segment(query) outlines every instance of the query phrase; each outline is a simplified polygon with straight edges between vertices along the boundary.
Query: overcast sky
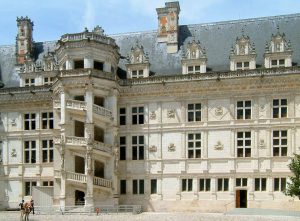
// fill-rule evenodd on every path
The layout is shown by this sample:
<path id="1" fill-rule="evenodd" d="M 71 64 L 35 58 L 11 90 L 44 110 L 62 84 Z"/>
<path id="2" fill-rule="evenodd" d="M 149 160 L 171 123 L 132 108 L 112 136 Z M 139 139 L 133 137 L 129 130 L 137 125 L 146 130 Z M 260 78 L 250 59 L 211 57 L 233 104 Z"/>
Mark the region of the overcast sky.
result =
<path id="1" fill-rule="evenodd" d="M 0 45 L 14 44 L 16 35 L 16 16 L 29 16 L 34 23 L 34 30 L 33 37 L 36 42 L 57 40 L 62 35 L 66 33 L 74 33 L 83 31 L 84 27 L 91 29 L 97 25 L 102 26 L 106 34 L 112 34 L 141 31 L 153 30 L 157 28 L 157 22 L 156 7 L 164 7 L 165 0 L 0 0 Z M 181 25 L 186 24 L 194 24 L 216 22 L 221 21 L 289 14 L 300 12 L 300 0 L 179 0 L 181 9 L 179 22 Z"/>

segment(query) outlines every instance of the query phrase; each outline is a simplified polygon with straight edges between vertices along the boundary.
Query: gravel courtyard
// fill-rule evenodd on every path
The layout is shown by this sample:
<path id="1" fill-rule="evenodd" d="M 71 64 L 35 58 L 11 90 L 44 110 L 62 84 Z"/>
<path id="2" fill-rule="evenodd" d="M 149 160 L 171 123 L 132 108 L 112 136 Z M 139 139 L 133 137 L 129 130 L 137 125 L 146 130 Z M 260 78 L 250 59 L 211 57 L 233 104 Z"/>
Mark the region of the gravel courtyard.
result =
<path id="1" fill-rule="evenodd" d="M 105 221 L 164 221 L 300 221 L 300 217 L 290 216 L 266 216 L 244 215 L 230 215 L 218 214 L 196 213 L 144 213 L 136 215 L 126 214 L 98 215 L 100 216 L 92 215 L 33 215 L 31 214 L 29 218 L 30 221 L 61 221 L 59 220 L 68 221 L 94 221 L 98 220 Z M 20 220 L 19 212 L 0 212 L 0 221 L 16 221 Z"/>

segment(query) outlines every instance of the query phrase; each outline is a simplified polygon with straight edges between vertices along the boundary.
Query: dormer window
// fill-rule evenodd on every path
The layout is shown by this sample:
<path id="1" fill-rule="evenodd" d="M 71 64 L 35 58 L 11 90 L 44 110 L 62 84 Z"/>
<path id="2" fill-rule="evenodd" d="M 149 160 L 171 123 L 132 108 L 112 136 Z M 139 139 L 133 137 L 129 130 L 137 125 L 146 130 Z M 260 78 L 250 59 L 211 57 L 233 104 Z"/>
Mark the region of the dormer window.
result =
<path id="1" fill-rule="evenodd" d="M 127 78 L 142 78 L 147 77 L 149 76 L 150 68 L 150 63 L 149 63 L 147 55 L 144 53 L 143 46 L 139 46 L 137 43 L 135 47 L 132 47 L 131 51 L 127 58 L 128 63 L 126 64 L 127 72 Z"/>
<path id="2" fill-rule="evenodd" d="M 279 31 L 274 36 L 272 33 L 271 41 L 266 43 L 264 58 L 265 58 L 265 68 L 288 67 L 292 66 L 292 54 L 291 43 L 286 41 L 284 32 L 282 35 Z"/>
<path id="3" fill-rule="evenodd" d="M 236 42 L 234 47 L 232 47 L 230 55 L 230 69 L 231 71 L 240 70 L 255 69 L 256 67 L 256 54 L 254 45 L 251 45 L 249 37 L 243 34 L 242 37 L 236 39 Z"/>
<path id="4" fill-rule="evenodd" d="M 34 86 L 35 84 L 35 79 L 33 78 L 25 78 L 25 82 L 24 86 Z"/>
<path id="5" fill-rule="evenodd" d="M 44 77 L 44 85 L 52 85 L 53 83 L 54 78 L 52 77 Z"/>
<path id="6" fill-rule="evenodd" d="M 183 56 L 181 61 L 182 65 L 182 74 L 196 74 L 205 73 L 206 71 L 206 67 L 207 61 L 205 49 L 201 47 L 201 45 L 199 41 L 197 41 L 197 43 L 194 39 L 193 41 L 188 43 L 186 47 L 186 51 Z"/>

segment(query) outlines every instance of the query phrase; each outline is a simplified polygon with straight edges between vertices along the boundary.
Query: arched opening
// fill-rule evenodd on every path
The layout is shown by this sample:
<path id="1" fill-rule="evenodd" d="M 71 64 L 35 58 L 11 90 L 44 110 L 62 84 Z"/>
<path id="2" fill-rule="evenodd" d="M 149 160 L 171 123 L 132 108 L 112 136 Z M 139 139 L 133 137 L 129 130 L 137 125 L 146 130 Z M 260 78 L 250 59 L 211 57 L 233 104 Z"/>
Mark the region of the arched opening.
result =
<path id="1" fill-rule="evenodd" d="M 100 142 L 102 142 L 103 144 L 104 140 L 104 130 L 102 128 L 95 126 L 94 129 L 94 140 Z"/>
<path id="2" fill-rule="evenodd" d="M 75 173 L 78 173 L 85 174 L 85 160 L 84 158 L 79 156 L 75 156 Z"/>
<path id="3" fill-rule="evenodd" d="M 75 205 L 77 206 L 84 205 L 85 203 L 85 193 L 83 191 L 75 190 Z"/>
<path id="4" fill-rule="evenodd" d="M 104 98 L 103 97 L 95 96 L 94 97 L 94 104 L 99 106 L 104 107 Z"/>
<path id="5" fill-rule="evenodd" d="M 104 163 L 95 160 L 94 163 L 94 176 L 97 177 L 104 178 L 104 165 L 105 167 Z"/>

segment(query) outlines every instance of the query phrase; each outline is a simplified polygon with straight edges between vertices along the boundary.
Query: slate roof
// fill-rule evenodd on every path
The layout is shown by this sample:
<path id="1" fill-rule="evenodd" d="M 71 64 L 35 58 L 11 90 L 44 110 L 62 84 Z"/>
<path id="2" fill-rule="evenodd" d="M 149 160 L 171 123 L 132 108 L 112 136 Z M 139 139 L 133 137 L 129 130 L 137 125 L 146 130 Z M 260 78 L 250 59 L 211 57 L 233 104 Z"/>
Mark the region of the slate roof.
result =
<path id="1" fill-rule="evenodd" d="M 263 66 L 263 55 L 265 51 L 265 44 L 271 40 L 271 35 L 276 34 L 279 28 L 279 33 L 285 33 L 286 40 L 291 42 L 293 53 L 293 65 L 300 65 L 300 28 L 300 13 L 296 14 L 268 17 L 211 23 L 190 25 L 181 25 L 179 29 L 179 44 L 180 50 L 174 54 L 167 54 L 166 43 L 157 43 L 157 31 L 140 32 L 111 35 L 109 36 L 115 39 L 120 48 L 121 58 L 119 64 L 119 75 L 124 76 L 125 70 L 126 58 L 130 51 L 132 46 L 138 44 L 143 46 L 145 53 L 148 53 L 151 74 L 158 75 L 174 75 L 181 74 L 181 58 L 183 50 L 188 42 L 194 40 L 200 40 L 202 47 L 205 47 L 208 60 L 207 66 L 209 71 L 214 71 L 229 70 L 229 56 L 231 47 L 235 44 L 236 38 L 242 36 L 242 29 L 245 35 L 249 35 L 251 43 L 255 44 L 257 56 L 256 60 L 258 67 Z M 0 77 L 7 87 L 18 86 L 18 75 L 14 72 L 15 56 L 15 45 L 8 46 L 0 46 Z M 45 52 L 54 50 L 55 42 L 44 42 L 35 44 L 37 58 L 40 60 Z"/>

